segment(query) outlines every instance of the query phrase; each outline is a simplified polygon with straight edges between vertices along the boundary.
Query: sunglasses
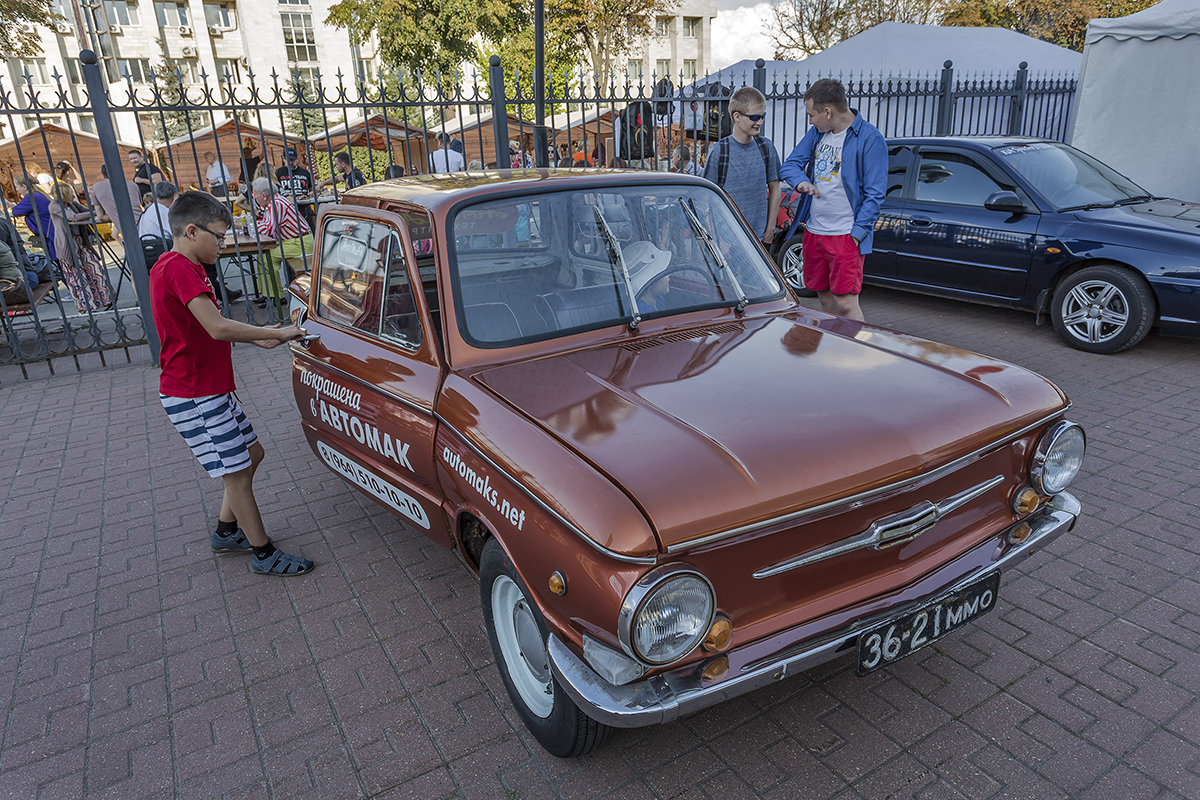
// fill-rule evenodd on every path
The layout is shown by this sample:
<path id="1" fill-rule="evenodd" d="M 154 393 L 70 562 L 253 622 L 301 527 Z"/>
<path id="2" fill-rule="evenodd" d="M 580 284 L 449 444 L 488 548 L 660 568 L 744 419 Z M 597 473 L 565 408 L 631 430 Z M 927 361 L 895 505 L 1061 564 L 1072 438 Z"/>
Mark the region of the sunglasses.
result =
<path id="1" fill-rule="evenodd" d="M 738 113 L 742 116 L 754 122 L 758 122 L 764 119 L 766 115 L 765 113 L 761 114 L 746 114 L 739 112 Z"/>

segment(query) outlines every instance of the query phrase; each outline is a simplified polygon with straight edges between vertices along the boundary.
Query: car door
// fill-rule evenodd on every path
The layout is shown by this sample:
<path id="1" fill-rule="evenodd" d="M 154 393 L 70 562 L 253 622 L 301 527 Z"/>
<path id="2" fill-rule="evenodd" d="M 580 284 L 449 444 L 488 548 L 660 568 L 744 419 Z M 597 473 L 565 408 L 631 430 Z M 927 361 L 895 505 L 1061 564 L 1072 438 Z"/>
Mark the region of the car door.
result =
<path id="1" fill-rule="evenodd" d="M 439 337 L 434 331 L 409 228 L 398 214 L 356 207 L 334 209 L 322 218 L 307 331 L 320 337 L 297 349 L 297 397 L 305 426 L 319 456 L 337 473 L 400 515 L 406 523 L 443 542 L 448 533 L 435 476 L 433 450 L 436 428 L 433 408 L 444 370 Z"/>
<path id="2" fill-rule="evenodd" d="M 865 277 L 896 278 L 896 252 L 902 244 L 906 221 L 904 217 L 906 202 L 904 196 L 905 181 L 908 167 L 915 159 L 914 147 L 908 145 L 894 145 L 889 147 L 887 185 L 879 216 L 875 226 L 872 252 L 865 257 L 863 269 Z"/>
<path id="3" fill-rule="evenodd" d="M 906 283 L 1001 299 L 1019 298 L 1027 282 L 1040 218 L 1032 201 L 995 165 L 969 150 L 924 146 L 917 153 L 915 167 L 910 168 L 909 197 L 903 213 L 904 223 L 897 246 L 896 277 Z M 986 209 L 985 200 L 998 191 L 1015 191 L 1027 210 L 1024 214 Z"/>

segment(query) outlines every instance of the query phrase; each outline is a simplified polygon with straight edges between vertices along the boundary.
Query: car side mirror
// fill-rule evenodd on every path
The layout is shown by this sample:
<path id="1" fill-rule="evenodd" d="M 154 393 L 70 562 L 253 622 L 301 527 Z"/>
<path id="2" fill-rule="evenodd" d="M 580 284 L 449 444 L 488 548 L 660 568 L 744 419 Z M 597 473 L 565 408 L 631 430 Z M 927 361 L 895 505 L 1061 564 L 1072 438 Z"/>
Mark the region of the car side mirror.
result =
<path id="1" fill-rule="evenodd" d="M 993 193 L 987 198 L 984 204 L 985 208 L 989 210 L 1016 213 L 1021 213 L 1028 210 L 1025 205 L 1014 191 L 1002 190 Z"/>

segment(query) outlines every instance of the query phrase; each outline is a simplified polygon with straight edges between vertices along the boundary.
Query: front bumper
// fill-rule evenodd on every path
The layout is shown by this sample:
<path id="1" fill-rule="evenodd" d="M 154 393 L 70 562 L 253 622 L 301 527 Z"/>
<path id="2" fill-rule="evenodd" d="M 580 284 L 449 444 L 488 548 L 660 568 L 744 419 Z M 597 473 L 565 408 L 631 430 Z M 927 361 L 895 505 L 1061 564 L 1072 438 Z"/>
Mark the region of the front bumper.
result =
<path id="1" fill-rule="evenodd" d="M 731 668 L 723 677 L 709 681 L 702 677 L 704 666 L 712 660 L 695 663 L 630 684 L 615 687 L 598 675 L 553 633 L 548 642 L 550 662 L 558 682 L 579 707 L 593 719 L 613 727 L 632 728 L 662 723 L 719 703 L 832 660 L 851 648 L 861 631 L 975 580 L 987 572 L 1012 566 L 1074 527 L 1082 507 L 1073 495 L 1063 493 L 1053 497 L 1048 505 L 1026 520 L 1033 531 L 1023 543 L 1002 549 L 997 557 L 976 566 L 949 585 L 937 587 L 918 599 L 860 619 L 849 625 L 781 648 L 773 658 L 737 659 L 737 652 L 715 655 L 714 659 L 727 658 L 731 663 L 746 662 L 738 669 Z M 998 536 L 1005 543 L 1011 527 Z M 995 538 L 980 547 L 994 546 Z"/>

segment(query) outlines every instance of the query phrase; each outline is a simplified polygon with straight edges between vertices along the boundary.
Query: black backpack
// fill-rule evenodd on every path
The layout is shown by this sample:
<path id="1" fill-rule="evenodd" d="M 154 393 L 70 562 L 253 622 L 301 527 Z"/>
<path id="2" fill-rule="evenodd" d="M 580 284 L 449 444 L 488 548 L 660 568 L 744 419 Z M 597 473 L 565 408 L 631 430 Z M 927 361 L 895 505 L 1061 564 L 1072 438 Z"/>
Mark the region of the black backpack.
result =
<path id="1" fill-rule="evenodd" d="M 651 159 L 655 156 L 654 118 L 652 104 L 647 101 L 638 101 L 629 104 L 620 112 L 621 139 L 620 146 L 621 157 L 627 161 Z"/>
<path id="2" fill-rule="evenodd" d="M 654 113 L 659 116 L 670 116 L 674 114 L 675 108 L 675 104 L 673 99 L 675 92 L 675 88 L 672 81 L 668 77 L 663 77 L 655 84 L 653 89 L 654 107 Z"/>

